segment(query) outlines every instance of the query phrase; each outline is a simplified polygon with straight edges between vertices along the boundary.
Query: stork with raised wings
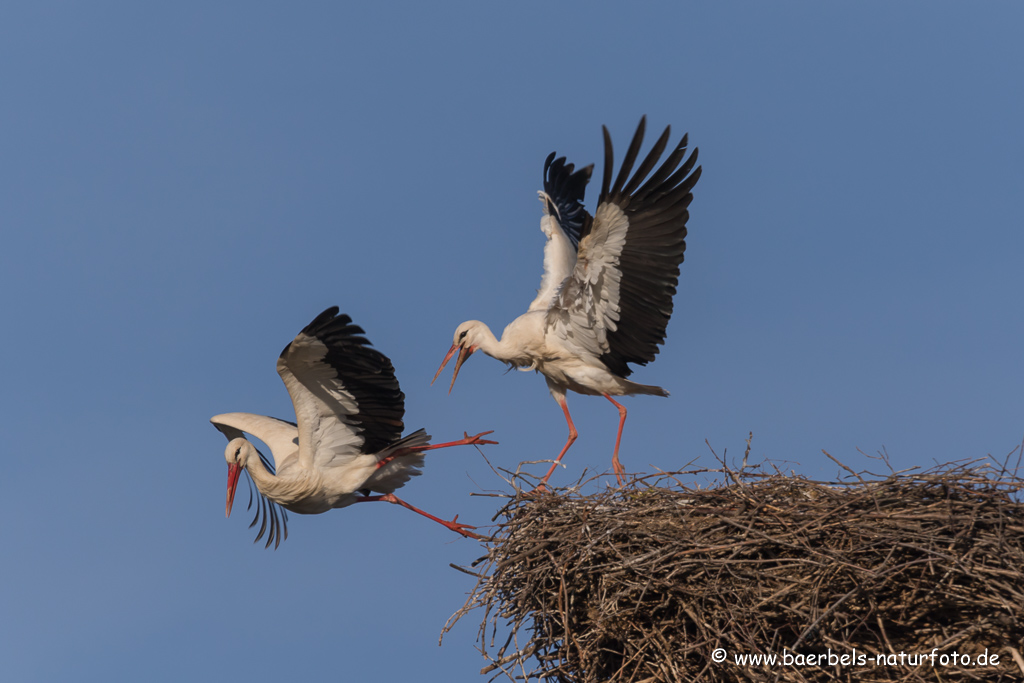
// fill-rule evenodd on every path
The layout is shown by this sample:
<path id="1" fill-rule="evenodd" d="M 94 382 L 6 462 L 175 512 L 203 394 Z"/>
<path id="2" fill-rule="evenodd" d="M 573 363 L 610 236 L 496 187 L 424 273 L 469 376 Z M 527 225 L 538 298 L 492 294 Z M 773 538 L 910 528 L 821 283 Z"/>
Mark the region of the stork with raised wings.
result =
<path id="1" fill-rule="evenodd" d="M 613 184 L 613 151 L 608 129 L 603 127 L 605 156 L 602 189 L 593 217 L 581 205 L 593 165 L 577 170 L 563 158 L 550 153 L 544 164 L 544 191 L 538 193 L 545 207 L 540 228 L 547 238 L 544 253 L 544 272 L 538 294 L 526 312 L 507 325 L 499 341 L 484 323 L 473 320 L 458 325 L 451 347 L 434 377 L 438 376 L 457 351 L 450 392 L 464 361 L 478 350 L 521 370 L 536 370 L 545 376 L 550 392 L 562 409 L 569 428 L 569 438 L 540 484 L 542 488 L 578 435 L 567 407 L 566 391 L 603 396 L 618 408 L 619 422 L 612 464 L 620 485 L 624 473 L 618 455 L 627 409 L 611 397 L 636 394 L 669 395 L 662 387 L 636 383 L 627 379 L 632 370 L 627 363 L 644 365 L 653 360 L 664 340 L 684 254 L 691 190 L 701 175 L 700 167 L 695 168 L 697 149 L 688 157 L 686 135 L 660 166 L 654 170 L 670 139 L 668 126 L 633 174 L 645 132 L 645 116 L 639 125 Z"/>
<path id="2" fill-rule="evenodd" d="M 393 492 L 422 471 L 425 451 L 457 445 L 496 444 L 483 438 L 491 431 L 443 444 L 429 445 L 429 435 L 422 429 L 402 438 L 404 398 L 389 358 L 371 347 L 358 326 L 333 306 L 316 317 L 285 347 L 276 365 L 293 402 L 297 423 L 249 413 L 226 413 L 210 420 L 229 440 L 225 453 L 228 469 L 226 516 L 230 516 L 239 477 L 244 470 L 256 486 L 259 501 L 252 527 L 263 518 L 256 542 L 269 530 L 266 548 L 287 538 L 287 511 L 314 515 L 360 502 L 384 501 L 400 505 L 429 518 L 466 537 L 477 537 L 471 526 L 437 518 L 397 498 Z M 271 449 L 272 463 L 244 437 L 245 432 L 263 441 Z"/>

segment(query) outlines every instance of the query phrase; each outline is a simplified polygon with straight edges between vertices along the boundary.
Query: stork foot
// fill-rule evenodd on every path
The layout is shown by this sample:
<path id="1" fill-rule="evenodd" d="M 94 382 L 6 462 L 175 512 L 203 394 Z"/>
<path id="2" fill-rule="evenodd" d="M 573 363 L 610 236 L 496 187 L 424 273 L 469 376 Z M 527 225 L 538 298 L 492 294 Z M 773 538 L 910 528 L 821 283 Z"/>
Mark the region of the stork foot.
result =
<path id="1" fill-rule="evenodd" d="M 464 432 L 464 438 L 461 443 L 461 445 L 498 445 L 497 441 L 483 439 L 482 437 L 491 434 L 495 430 L 489 430 L 470 437 L 467 432 Z"/>
<path id="2" fill-rule="evenodd" d="M 622 487 L 624 484 L 624 476 L 626 473 L 624 467 L 620 463 L 618 459 L 616 454 L 613 458 L 612 462 L 613 470 L 617 480 L 619 486 Z"/>
<path id="3" fill-rule="evenodd" d="M 477 527 L 471 525 L 459 523 L 457 521 L 459 515 L 456 515 L 451 521 L 439 520 L 439 523 L 445 526 L 451 530 L 468 538 L 483 540 L 484 537 L 469 530 L 475 529 Z"/>

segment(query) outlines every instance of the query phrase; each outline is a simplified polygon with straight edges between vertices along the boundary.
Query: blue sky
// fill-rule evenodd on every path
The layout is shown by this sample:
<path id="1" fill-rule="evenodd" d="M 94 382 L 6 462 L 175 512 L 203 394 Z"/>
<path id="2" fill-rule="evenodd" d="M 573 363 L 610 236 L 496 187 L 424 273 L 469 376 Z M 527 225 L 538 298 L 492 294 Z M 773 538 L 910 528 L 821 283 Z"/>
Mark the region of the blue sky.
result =
<path id="1" fill-rule="evenodd" d="M 429 382 L 461 321 L 480 318 L 498 332 L 531 302 L 541 274 L 540 169 L 553 149 L 578 164 L 601 163 L 600 125 L 607 125 L 621 155 L 642 113 L 653 131 L 689 132 L 705 172 L 694 192 L 686 256 L 666 346 L 634 379 L 665 386 L 671 398 L 630 397 L 621 458 L 630 471 L 715 465 L 706 444 L 739 457 L 752 430 L 754 456 L 818 479 L 838 474 L 822 448 L 857 469 L 883 467 L 864 456 L 885 448 L 897 468 L 1009 453 L 1024 437 L 1022 284 L 1024 116 L 1022 9 L 1017 3 L 519 3 L 418 3 L 349 7 L 327 3 L 63 3 L 27 3 L 0 9 L 0 187 L 4 474 L 0 481 L 4 550 L 0 565 L 0 666 L 7 681 L 296 679 L 479 680 L 474 619 L 464 621 L 439 649 L 436 637 L 473 582 L 447 565 L 471 563 L 480 547 L 393 505 L 361 506 L 314 517 L 291 516 L 290 539 L 275 553 L 254 546 L 245 513 L 224 520 L 225 440 L 207 422 L 214 413 L 245 411 L 291 418 L 291 405 L 273 366 L 282 347 L 322 309 L 337 303 L 393 361 L 407 397 L 407 429 L 425 427 L 438 441 L 492 428 L 501 443 L 486 450 L 497 466 L 553 457 L 566 439 L 565 421 L 539 376 L 511 372 L 482 354 L 467 363 L 451 396 Z M 469 493 L 503 488 L 475 449 L 431 453 L 425 475 L 400 491 L 405 499 L 441 516 L 488 524 L 496 502 Z M 581 434 L 555 484 L 609 467 L 617 414 L 607 401 L 572 395 L 569 404 Z"/>

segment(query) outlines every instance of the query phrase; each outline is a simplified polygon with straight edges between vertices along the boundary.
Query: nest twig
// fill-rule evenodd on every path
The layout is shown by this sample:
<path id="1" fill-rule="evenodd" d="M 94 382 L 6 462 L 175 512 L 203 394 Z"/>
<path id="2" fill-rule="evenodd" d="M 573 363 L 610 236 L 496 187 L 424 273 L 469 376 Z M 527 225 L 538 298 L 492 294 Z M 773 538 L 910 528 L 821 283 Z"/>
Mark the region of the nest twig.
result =
<path id="1" fill-rule="evenodd" d="M 1024 506 L 1020 495 L 1024 482 L 1016 471 L 973 463 L 944 465 L 923 473 L 893 473 L 884 477 L 855 472 L 838 463 L 852 475 L 837 482 L 819 482 L 762 468 L 722 469 L 724 481 L 704 489 L 682 483 L 683 474 L 639 478 L 623 488 L 585 495 L 578 488 L 535 495 L 518 493 L 499 511 L 497 532 L 487 543 L 477 587 L 453 621 L 478 608 L 484 611 L 478 645 L 490 663 L 482 672 L 514 679 L 544 679 L 567 683 L 628 682 L 879 681 L 1021 681 L 1024 671 Z M 776 664 L 739 664 L 735 655 L 776 654 Z M 828 654 L 862 656 L 866 660 L 831 663 Z M 977 657 L 987 652 L 987 662 L 979 667 Z"/>

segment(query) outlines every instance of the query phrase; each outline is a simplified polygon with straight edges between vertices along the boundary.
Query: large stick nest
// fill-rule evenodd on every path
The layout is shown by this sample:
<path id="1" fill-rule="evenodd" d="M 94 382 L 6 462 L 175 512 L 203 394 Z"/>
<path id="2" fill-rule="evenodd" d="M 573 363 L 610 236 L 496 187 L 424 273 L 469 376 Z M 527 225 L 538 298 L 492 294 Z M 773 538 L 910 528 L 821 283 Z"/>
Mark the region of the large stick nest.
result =
<path id="1" fill-rule="evenodd" d="M 925 473 L 853 476 L 828 484 L 776 472 L 720 470 L 725 479 L 705 489 L 682 483 L 681 476 L 639 479 L 620 489 L 585 496 L 576 489 L 515 496 L 499 511 L 497 531 L 487 542 L 479 582 L 457 619 L 476 607 L 483 609 L 479 648 L 492 663 L 482 671 L 521 679 L 542 678 L 563 682 L 904 681 L 1021 681 L 1024 669 L 1024 505 L 1019 498 L 1024 482 L 1015 472 L 974 465 L 946 465 Z M 735 655 L 776 654 L 776 664 L 738 664 Z M 866 657 L 862 661 L 829 659 L 828 654 Z M 978 667 L 976 657 L 988 652 L 988 665 Z M 714 660 L 716 649 L 727 654 L 724 662 Z"/>

